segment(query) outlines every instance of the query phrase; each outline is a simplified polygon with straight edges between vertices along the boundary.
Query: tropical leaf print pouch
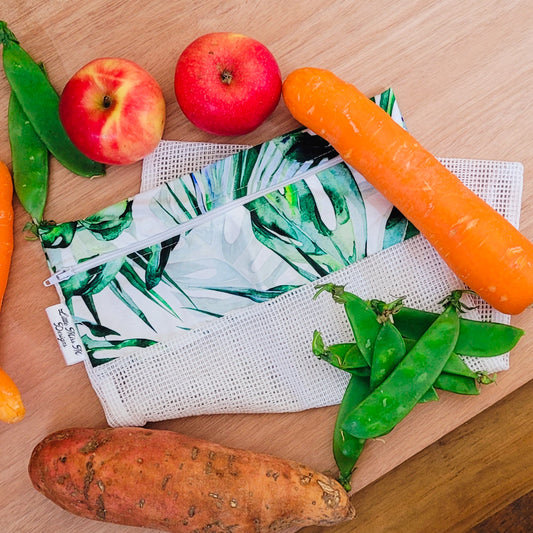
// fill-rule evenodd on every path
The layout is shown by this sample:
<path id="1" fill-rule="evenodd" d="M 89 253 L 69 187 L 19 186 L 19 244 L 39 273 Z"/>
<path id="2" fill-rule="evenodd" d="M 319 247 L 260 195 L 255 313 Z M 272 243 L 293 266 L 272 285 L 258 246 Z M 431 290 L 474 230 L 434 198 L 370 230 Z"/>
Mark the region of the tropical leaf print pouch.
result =
<path id="1" fill-rule="evenodd" d="M 283 412 L 339 403 L 346 384 L 345 374 L 314 358 L 310 349 L 313 329 L 321 329 L 336 342 L 342 337 L 349 341 L 349 330 L 340 307 L 324 297 L 313 301 L 314 284 L 328 280 L 344 284 L 363 296 L 385 298 L 408 294 L 412 304 L 428 307 L 460 283 L 409 222 L 338 155 L 323 139 L 302 128 L 253 147 L 227 147 L 231 154 L 192 170 L 175 164 L 186 147 L 201 156 L 209 146 L 165 141 L 143 164 L 143 191 L 82 220 L 41 226 L 39 235 L 52 275 L 48 283 L 57 285 L 62 305 L 60 311 L 72 321 L 81 345 L 79 352 L 111 425 L 143 425 L 147 422 L 197 414 L 228 412 Z M 465 180 L 475 170 L 474 184 L 479 182 L 491 201 L 506 199 L 502 208 L 517 224 L 521 190 L 521 165 L 445 160 Z M 374 99 L 403 126 L 403 120 L 391 89 Z"/>

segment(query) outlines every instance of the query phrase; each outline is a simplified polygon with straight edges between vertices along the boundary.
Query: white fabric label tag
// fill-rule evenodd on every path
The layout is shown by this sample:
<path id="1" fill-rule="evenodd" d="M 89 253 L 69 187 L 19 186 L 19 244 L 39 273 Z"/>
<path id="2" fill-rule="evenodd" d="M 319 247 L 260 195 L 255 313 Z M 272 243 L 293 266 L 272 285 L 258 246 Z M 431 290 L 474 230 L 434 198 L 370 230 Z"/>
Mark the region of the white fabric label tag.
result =
<path id="1" fill-rule="evenodd" d="M 84 361 L 87 357 L 86 352 L 83 346 L 81 339 L 75 326 L 71 315 L 66 305 L 62 304 L 58 304 L 46 308 L 47 315 L 54 331 L 57 341 L 62 352 L 67 365 L 72 365 Z"/>

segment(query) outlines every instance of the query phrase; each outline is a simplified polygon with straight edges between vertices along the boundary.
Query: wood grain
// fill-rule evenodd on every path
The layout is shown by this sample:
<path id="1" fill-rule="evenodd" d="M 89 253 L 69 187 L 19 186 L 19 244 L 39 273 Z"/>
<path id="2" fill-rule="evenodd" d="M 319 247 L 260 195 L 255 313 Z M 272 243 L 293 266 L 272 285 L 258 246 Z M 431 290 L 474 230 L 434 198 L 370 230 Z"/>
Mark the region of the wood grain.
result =
<path id="1" fill-rule="evenodd" d="M 236 138 L 215 138 L 196 129 L 182 116 L 173 94 L 174 65 L 181 50 L 197 36 L 212 31 L 234 31 L 247 34 L 265 43 L 277 58 L 284 76 L 301 65 L 329 68 L 370 96 L 392 85 L 411 133 L 436 156 L 521 161 L 525 169 L 521 230 L 533 239 L 533 154 L 530 147 L 533 136 L 531 85 L 533 78 L 533 8 L 528 0 L 489 0 L 393 1 L 309 0 L 305 2 L 259 1 L 148 2 L 139 0 L 68 2 L 61 0 L 4 0 L 1 15 L 34 59 L 44 62 L 51 80 L 58 92 L 77 69 L 95 57 L 124 56 L 146 68 L 160 83 L 168 106 L 165 139 L 256 144 L 296 127 L 282 101 L 272 116 L 252 134 Z M 531 308 L 512 320 L 527 333 L 512 355 L 510 370 L 501 373 L 496 384 L 474 399 L 444 394 L 438 404 L 421 406 L 385 439 L 373 442 L 365 450 L 354 480 L 354 500 L 360 512 L 356 520 L 338 531 L 454 531 L 467 531 L 533 489 L 533 474 L 529 444 L 532 438 L 533 316 Z M 25 420 L 13 426 L 0 426 L 0 530 L 9 533 L 37 533 L 50 530 L 60 533 L 113 533 L 125 528 L 79 519 L 54 506 L 32 488 L 26 470 L 32 447 L 48 433 L 69 426 L 106 426 L 105 416 L 82 366 L 65 367 L 44 310 L 58 301 L 54 290 L 41 285 L 49 273 L 38 243 L 26 240 L 22 230 L 28 218 L 15 200 L 15 247 L 11 275 L 0 319 L 0 364 L 19 384 L 28 411 Z M 279 415 L 223 415 L 189 418 L 152 424 L 235 446 L 295 459 L 325 471 L 334 469 L 330 443 L 336 408 L 332 407 Z M 80 218 L 139 191 L 141 164 L 111 168 L 105 178 L 90 180 L 74 176 L 52 160 L 50 194 L 45 217 L 58 221 Z M 11 162 L 6 122 L 9 87 L 0 68 L 0 160 Z"/>
<path id="2" fill-rule="evenodd" d="M 513 531 L 513 533 L 526 533 L 533 530 L 533 491 L 514 501 L 498 512 L 483 521 L 471 529 L 471 533 L 504 533 L 507 531 Z"/>

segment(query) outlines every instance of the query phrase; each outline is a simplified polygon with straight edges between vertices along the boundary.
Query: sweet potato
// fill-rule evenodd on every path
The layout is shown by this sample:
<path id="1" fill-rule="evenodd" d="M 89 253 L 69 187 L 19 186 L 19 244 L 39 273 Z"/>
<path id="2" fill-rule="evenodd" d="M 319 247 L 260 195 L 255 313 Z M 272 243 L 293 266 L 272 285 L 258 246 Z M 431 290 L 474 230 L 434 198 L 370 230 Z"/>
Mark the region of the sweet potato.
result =
<path id="1" fill-rule="evenodd" d="M 249 451 L 229 448 L 207 441 L 195 439 L 170 431 L 139 428 L 110 428 L 104 429 L 72 428 L 50 434 L 35 447 L 29 463 L 29 475 L 36 489 L 58 505 L 74 514 L 100 521 L 139 526 L 173 532 L 255 532 L 295 531 L 307 525 L 331 525 L 351 519 L 355 513 L 344 489 L 334 480 L 299 463 Z"/>

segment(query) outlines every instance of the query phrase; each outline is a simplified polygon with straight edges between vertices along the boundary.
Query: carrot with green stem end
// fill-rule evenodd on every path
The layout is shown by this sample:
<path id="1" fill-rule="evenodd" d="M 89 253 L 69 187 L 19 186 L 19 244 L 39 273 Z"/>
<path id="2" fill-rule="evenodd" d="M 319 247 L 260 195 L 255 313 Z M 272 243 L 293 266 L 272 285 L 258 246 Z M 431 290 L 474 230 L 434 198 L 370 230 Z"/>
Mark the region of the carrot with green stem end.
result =
<path id="1" fill-rule="evenodd" d="M 434 247 L 450 268 L 468 286 L 493 307 L 506 314 L 517 314 L 533 303 L 533 244 L 508 221 L 469 189 L 414 138 L 381 109 L 355 87 L 325 69 L 303 68 L 293 71 L 283 83 L 283 97 L 288 108 L 294 118 L 329 142 L 347 163 L 359 172 L 412 222 Z"/>

